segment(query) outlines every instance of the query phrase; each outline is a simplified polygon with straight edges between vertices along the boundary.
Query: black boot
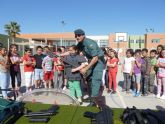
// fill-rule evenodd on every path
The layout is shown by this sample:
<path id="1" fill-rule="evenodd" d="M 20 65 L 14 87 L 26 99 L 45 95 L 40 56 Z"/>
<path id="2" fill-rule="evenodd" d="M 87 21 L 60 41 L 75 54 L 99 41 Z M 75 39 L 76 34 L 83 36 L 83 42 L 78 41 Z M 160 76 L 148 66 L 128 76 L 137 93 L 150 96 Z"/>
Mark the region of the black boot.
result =
<path id="1" fill-rule="evenodd" d="M 95 100 L 95 98 L 91 98 L 90 100 L 90 104 L 86 107 L 96 107 L 97 106 Z"/>

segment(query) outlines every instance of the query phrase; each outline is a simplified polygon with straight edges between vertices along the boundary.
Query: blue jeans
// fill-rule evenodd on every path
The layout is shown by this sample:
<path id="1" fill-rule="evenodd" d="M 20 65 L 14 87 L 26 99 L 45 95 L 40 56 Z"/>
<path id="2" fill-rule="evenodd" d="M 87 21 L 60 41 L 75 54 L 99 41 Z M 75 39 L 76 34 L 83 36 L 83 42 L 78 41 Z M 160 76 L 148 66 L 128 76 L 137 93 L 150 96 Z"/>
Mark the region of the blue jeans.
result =
<path id="1" fill-rule="evenodd" d="M 148 88 L 149 76 L 147 75 L 142 74 L 141 81 L 142 81 L 141 84 L 142 82 L 141 88 L 142 86 L 142 94 L 148 94 Z"/>
<path id="2" fill-rule="evenodd" d="M 1 89 L 8 89 L 9 88 L 10 78 L 9 72 L 0 72 L 0 83 Z M 5 99 L 7 96 L 7 91 L 2 90 L 2 94 Z"/>
<path id="3" fill-rule="evenodd" d="M 54 88 L 57 89 L 61 89 L 62 88 L 63 80 L 63 72 L 61 71 L 59 72 L 55 70 L 54 73 Z"/>
<path id="4" fill-rule="evenodd" d="M 131 77 L 129 73 L 123 73 L 124 79 L 123 89 L 127 91 L 129 91 L 131 86 Z"/>
<path id="5" fill-rule="evenodd" d="M 43 80 L 43 69 L 37 69 L 37 67 L 34 71 L 35 80 Z"/>

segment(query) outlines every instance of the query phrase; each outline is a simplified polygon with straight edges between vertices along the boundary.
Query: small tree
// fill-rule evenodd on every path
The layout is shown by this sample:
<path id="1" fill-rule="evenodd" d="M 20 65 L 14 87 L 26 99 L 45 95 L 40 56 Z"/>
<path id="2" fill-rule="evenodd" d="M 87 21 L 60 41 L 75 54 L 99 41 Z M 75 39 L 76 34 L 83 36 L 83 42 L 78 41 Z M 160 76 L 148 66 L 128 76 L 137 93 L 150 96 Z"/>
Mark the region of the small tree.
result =
<path id="1" fill-rule="evenodd" d="M 20 25 L 16 22 L 12 21 L 8 24 L 5 24 L 4 29 L 5 27 L 5 31 L 11 38 L 12 36 L 12 43 L 16 42 L 15 41 L 16 35 L 18 34 L 19 36 L 20 32 Z"/>
<path id="2" fill-rule="evenodd" d="M 139 47 L 141 50 L 141 37 L 140 35 L 139 43 Z"/>
<path id="3" fill-rule="evenodd" d="M 130 36 L 129 35 L 128 47 L 129 48 L 131 48 Z"/>

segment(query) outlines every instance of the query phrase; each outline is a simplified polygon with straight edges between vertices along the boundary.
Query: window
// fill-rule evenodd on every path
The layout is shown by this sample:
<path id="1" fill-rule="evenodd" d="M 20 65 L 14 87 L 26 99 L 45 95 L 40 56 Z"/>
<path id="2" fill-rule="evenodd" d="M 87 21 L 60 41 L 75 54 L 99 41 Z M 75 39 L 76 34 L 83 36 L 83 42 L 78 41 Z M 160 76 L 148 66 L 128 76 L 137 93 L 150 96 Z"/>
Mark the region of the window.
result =
<path id="1" fill-rule="evenodd" d="M 152 39 L 151 42 L 154 43 L 160 43 L 160 39 Z"/>
<path id="2" fill-rule="evenodd" d="M 130 40 L 130 43 L 134 43 L 134 40 Z"/>
<path id="3" fill-rule="evenodd" d="M 108 40 L 100 40 L 100 47 L 107 47 L 108 45 Z"/>
<path id="4" fill-rule="evenodd" d="M 66 40 L 63 42 L 63 46 L 71 46 L 76 44 L 76 41 L 70 40 Z"/>
<path id="5" fill-rule="evenodd" d="M 136 40 L 136 43 L 139 43 L 140 41 L 141 40 Z"/>

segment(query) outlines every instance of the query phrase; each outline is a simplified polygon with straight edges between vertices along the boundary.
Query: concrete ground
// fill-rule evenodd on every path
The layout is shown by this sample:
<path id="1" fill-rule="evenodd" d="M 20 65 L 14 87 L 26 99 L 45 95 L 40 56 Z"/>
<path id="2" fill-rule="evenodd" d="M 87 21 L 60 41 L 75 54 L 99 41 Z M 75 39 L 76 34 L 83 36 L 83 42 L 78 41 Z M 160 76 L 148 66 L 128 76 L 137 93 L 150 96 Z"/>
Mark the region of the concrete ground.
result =
<path id="1" fill-rule="evenodd" d="M 165 100 L 163 100 L 155 98 L 155 95 L 143 96 L 137 97 L 133 97 L 133 95 L 132 94 L 128 94 L 124 92 L 121 91 L 121 86 L 119 85 L 121 85 L 123 80 L 123 76 L 120 70 L 120 65 L 119 68 L 117 76 L 118 87 L 117 88 L 117 93 L 115 94 L 108 94 L 106 90 L 104 90 L 103 95 L 105 98 L 105 100 L 106 104 L 112 108 L 123 108 L 135 106 L 136 107 L 139 109 L 148 109 L 146 108 L 155 109 L 165 109 Z M 24 81 L 23 71 L 23 67 L 21 67 L 22 73 L 22 86 L 25 86 Z M 83 107 L 84 106 L 88 105 L 88 103 L 83 103 Z"/>
<path id="2" fill-rule="evenodd" d="M 104 95 L 106 99 L 106 104 L 113 108 L 121 108 L 130 107 L 134 106 L 140 109 L 148 109 L 146 108 L 155 109 L 165 109 L 165 100 L 157 99 L 154 94 L 147 96 L 134 97 L 131 93 L 129 94 L 125 93 L 127 92 L 122 92 L 122 90 L 121 86 L 120 86 L 122 82 L 120 81 L 123 81 L 123 76 L 120 70 L 121 70 L 119 65 L 119 70 L 117 76 L 118 87 L 117 88 L 117 93 L 115 94 L 109 94 L 105 91 L 104 90 Z"/>

